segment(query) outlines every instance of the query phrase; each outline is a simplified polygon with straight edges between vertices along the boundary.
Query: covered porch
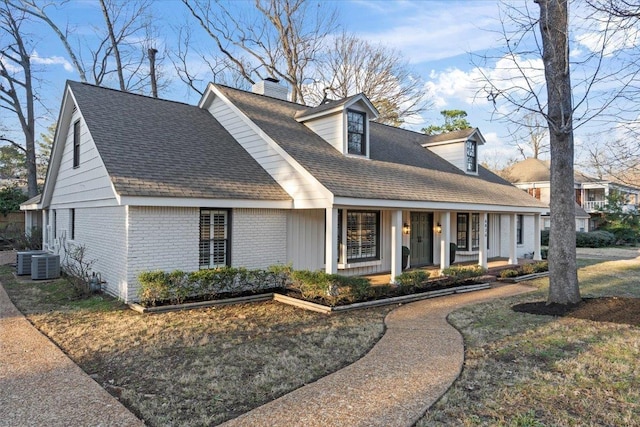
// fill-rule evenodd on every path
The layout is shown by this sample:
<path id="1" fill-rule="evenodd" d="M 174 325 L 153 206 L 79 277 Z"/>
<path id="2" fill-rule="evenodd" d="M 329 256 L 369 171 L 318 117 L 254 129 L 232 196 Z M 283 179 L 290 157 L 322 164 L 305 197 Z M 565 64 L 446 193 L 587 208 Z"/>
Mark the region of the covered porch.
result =
<path id="1" fill-rule="evenodd" d="M 541 260 L 540 244 L 541 212 L 513 212 L 481 210 L 450 210 L 376 209 L 346 206 L 325 209 L 325 238 L 324 247 L 325 271 L 330 274 L 380 276 L 388 283 L 393 283 L 402 272 L 407 262 L 409 268 L 422 268 L 442 270 L 451 266 L 453 254 L 457 262 L 472 263 L 487 268 L 498 263 L 514 265 L 518 263 L 518 257 L 524 257 L 524 252 L 534 260 Z M 403 247 L 409 250 L 409 255 L 403 258 Z M 452 243 L 456 248 L 455 253 L 451 252 Z"/>

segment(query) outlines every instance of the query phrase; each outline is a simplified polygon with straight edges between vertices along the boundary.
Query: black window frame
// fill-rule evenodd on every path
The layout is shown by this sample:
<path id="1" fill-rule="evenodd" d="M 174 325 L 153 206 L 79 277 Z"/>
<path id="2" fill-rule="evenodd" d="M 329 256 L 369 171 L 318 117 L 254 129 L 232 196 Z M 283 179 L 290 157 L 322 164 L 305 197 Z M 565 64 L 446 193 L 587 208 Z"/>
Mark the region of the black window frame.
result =
<path id="1" fill-rule="evenodd" d="M 468 250 L 469 246 L 469 213 L 462 213 L 458 212 L 456 219 L 456 244 L 458 250 Z M 463 242 L 463 244 L 460 243 Z"/>
<path id="2" fill-rule="evenodd" d="M 366 138 L 367 130 L 367 116 L 365 112 L 349 109 L 347 109 L 347 153 L 349 154 L 367 156 L 367 142 Z M 360 146 L 360 151 L 358 152 L 351 150 L 351 135 L 360 135 L 361 139 Z M 362 123 L 362 128 L 361 132 L 352 130 L 351 121 L 351 116 L 361 117 Z"/>
<path id="3" fill-rule="evenodd" d="M 73 169 L 80 167 L 80 120 L 77 120 L 73 126 Z"/>
<path id="4" fill-rule="evenodd" d="M 466 171 L 468 172 L 477 173 L 478 168 L 477 167 L 477 142 L 472 140 L 467 140 L 465 145 L 466 159 Z"/>
<path id="5" fill-rule="evenodd" d="M 75 223 L 76 221 L 75 208 L 71 208 L 69 211 L 69 224 L 70 238 L 71 240 L 75 240 Z"/>
<path id="6" fill-rule="evenodd" d="M 346 236 L 341 236 L 346 246 L 346 263 L 356 263 L 380 260 L 381 246 L 381 220 L 380 222 L 381 216 L 380 211 L 376 210 L 347 210 L 346 213 L 347 231 Z M 353 233 L 353 231 L 350 222 L 350 216 L 359 216 L 358 225 L 363 226 L 363 214 L 375 218 L 374 231 L 373 229 L 375 243 L 374 254 L 369 256 L 358 256 L 354 257 L 352 251 L 353 245 L 350 245 L 350 232 Z M 362 252 L 362 238 L 359 242 L 360 251 Z M 338 220 L 339 228 L 342 224 L 342 221 Z M 358 231 L 362 234 L 362 229 Z"/>
<path id="7" fill-rule="evenodd" d="M 523 231 L 524 227 L 524 215 L 522 215 L 518 214 L 516 220 L 516 232 L 517 244 L 520 245 L 524 244 L 524 235 Z"/>
<path id="8" fill-rule="evenodd" d="M 205 208 L 201 208 L 199 218 L 199 244 L 198 248 L 199 256 L 199 269 L 208 269 L 217 268 L 225 266 L 231 266 L 231 246 L 232 214 L 232 209 Z M 207 213 L 209 213 L 209 223 L 205 226 L 211 227 L 211 212 L 225 212 L 226 216 L 225 233 L 225 237 L 221 239 L 216 237 L 203 239 L 204 225 L 203 216 Z M 211 251 L 211 243 L 215 245 L 216 241 L 223 241 L 224 247 L 224 264 L 212 264 L 211 260 L 212 256 Z M 211 234 L 209 227 L 209 235 Z"/>
<path id="9" fill-rule="evenodd" d="M 480 213 L 471 213 L 471 251 L 479 250 L 480 246 Z"/>

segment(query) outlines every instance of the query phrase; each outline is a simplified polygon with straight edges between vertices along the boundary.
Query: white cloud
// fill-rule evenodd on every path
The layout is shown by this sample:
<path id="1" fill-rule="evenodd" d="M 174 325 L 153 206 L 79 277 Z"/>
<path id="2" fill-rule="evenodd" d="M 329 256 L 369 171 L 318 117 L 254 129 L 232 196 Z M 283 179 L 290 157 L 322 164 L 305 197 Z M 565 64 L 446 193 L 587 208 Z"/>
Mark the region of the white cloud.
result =
<path id="1" fill-rule="evenodd" d="M 58 56 L 44 57 L 40 57 L 35 49 L 31 55 L 31 62 L 35 64 L 44 65 L 62 65 L 65 70 L 73 73 L 74 69 L 71 63 L 66 59 L 62 57 Z"/>

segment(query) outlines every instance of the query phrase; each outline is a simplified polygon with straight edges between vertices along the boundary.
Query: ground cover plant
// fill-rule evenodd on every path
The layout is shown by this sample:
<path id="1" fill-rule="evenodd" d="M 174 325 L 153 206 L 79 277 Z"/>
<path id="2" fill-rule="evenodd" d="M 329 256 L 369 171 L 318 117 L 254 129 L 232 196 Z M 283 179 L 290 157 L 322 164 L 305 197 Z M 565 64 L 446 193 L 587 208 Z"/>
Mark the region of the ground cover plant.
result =
<path id="1" fill-rule="evenodd" d="M 12 300 L 31 322 L 48 336 L 81 367 L 150 426 L 214 426 L 341 368 L 363 356 L 384 333 L 384 316 L 393 308 L 385 307 L 328 315 L 301 310 L 274 302 L 259 303 L 147 315 L 137 314 L 109 296 L 97 295 L 78 300 L 67 281 L 19 283 L 13 278 L 10 267 L 0 267 L 0 279 Z"/>
<path id="2" fill-rule="evenodd" d="M 640 426 L 640 368 L 637 362 L 640 354 L 640 261 L 634 259 L 622 261 L 581 260 L 579 274 L 582 296 L 590 299 L 560 317 L 513 311 L 514 305 L 522 309 L 546 307 L 538 302 L 546 298 L 548 282 L 545 278 L 531 282 L 540 289 L 535 293 L 468 307 L 450 314 L 449 319 L 464 335 L 466 351 L 463 373 L 448 392 L 426 413 L 416 426 Z"/>

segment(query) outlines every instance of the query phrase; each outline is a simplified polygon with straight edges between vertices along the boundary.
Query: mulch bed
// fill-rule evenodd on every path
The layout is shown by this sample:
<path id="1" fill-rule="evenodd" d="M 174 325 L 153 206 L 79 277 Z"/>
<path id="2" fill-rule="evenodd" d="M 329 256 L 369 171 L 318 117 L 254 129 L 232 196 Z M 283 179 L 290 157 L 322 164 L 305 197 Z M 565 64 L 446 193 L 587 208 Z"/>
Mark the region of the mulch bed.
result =
<path id="1" fill-rule="evenodd" d="M 568 317 L 601 322 L 609 322 L 636 326 L 640 326 L 640 298 L 603 297 L 601 298 L 585 298 L 579 303 L 575 305 L 548 304 L 544 301 L 539 301 L 514 305 L 512 309 L 517 312 L 539 315 L 546 315 L 562 317 Z"/>

